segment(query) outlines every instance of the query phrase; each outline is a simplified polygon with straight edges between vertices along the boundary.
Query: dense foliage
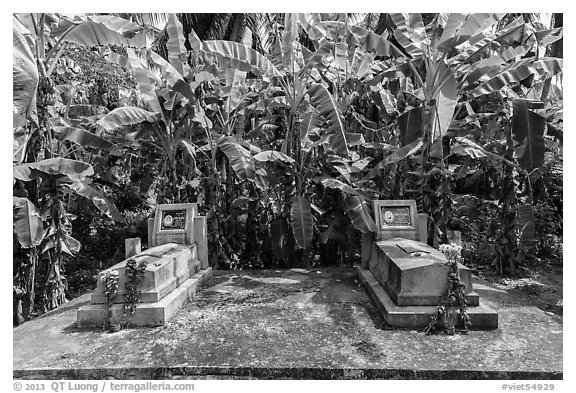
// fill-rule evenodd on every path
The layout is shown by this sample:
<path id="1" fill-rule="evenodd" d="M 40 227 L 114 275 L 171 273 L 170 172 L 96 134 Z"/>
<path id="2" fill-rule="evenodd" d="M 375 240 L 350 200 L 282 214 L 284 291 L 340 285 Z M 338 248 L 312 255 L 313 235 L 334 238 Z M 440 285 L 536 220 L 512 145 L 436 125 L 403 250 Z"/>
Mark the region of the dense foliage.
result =
<path id="1" fill-rule="evenodd" d="M 73 20 L 56 14 L 17 14 L 14 18 L 14 291 L 17 317 L 30 318 L 36 302 L 44 312 L 61 304 L 70 285 L 62 272 L 75 263 L 81 271 L 93 260 L 101 269 L 121 257 L 123 238 L 137 235 L 145 239 L 147 217 L 155 203 L 196 202 L 209 221 L 210 262 L 215 268 L 302 267 L 356 262 L 360 235 L 375 230 L 370 200 L 411 198 L 429 217 L 429 242 L 448 243 L 455 229 L 463 232 L 466 259 L 486 259 L 500 274 L 513 274 L 532 246 L 540 253 L 561 254 L 562 212 L 562 59 L 544 55 L 562 39 L 562 30 L 510 14 L 209 14 L 134 14 L 82 16 Z M 529 206 L 532 220 L 520 220 L 519 206 Z M 536 238 L 528 241 L 526 228 L 536 222 Z"/>

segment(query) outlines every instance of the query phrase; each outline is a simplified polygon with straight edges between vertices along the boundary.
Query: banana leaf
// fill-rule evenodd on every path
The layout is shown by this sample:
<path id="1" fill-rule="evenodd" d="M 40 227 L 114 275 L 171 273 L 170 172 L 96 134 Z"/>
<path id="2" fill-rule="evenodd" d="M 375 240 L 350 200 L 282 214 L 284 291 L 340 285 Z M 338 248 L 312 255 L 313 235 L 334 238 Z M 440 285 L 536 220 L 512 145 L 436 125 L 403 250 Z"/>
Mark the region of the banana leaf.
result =
<path id="1" fill-rule="evenodd" d="M 148 58 L 151 63 L 157 66 L 160 70 L 162 75 L 166 80 L 169 85 L 175 85 L 179 81 L 183 81 L 183 77 L 181 73 L 171 64 L 163 58 L 154 52 L 151 49 L 148 53 Z"/>
<path id="2" fill-rule="evenodd" d="M 502 156 L 486 150 L 481 146 L 469 139 L 464 137 L 456 137 L 453 139 L 453 143 L 451 147 L 451 154 L 454 154 L 463 156 L 467 156 L 473 159 L 478 159 L 487 158 L 494 162 L 504 163 L 518 169 L 518 166 L 511 162 L 507 160 Z"/>
<path id="3" fill-rule="evenodd" d="M 380 91 L 373 94 L 374 100 L 376 104 L 380 109 L 384 109 L 385 112 L 390 115 L 395 113 L 396 107 L 396 100 L 388 90 L 382 88 Z"/>
<path id="4" fill-rule="evenodd" d="M 82 22 L 63 21 L 57 29 L 52 32 L 57 38 L 61 38 L 65 41 L 72 42 L 89 47 L 97 46 L 114 45 L 126 47 L 146 48 L 146 37 L 142 27 L 125 19 L 119 17 L 108 15 L 96 15 L 88 17 Z"/>
<path id="5" fill-rule="evenodd" d="M 79 195 L 91 200 L 97 208 L 103 213 L 114 220 L 121 223 L 127 222 L 120 212 L 111 200 L 110 200 L 99 191 L 86 183 L 81 181 L 77 181 L 67 185 Z"/>
<path id="6" fill-rule="evenodd" d="M 345 198 L 346 209 L 347 213 L 350 218 L 352 222 L 353 226 L 365 234 L 369 232 L 376 232 L 377 230 L 376 224 L 372 218 L 370 210 L 368 205 L 366 201 L 361 198 L 357 196 L 350 195 Z"/>
<path id="7" fill-rule="evenodd" d="M 322 120 L 315 111 L 311 111 L 304 114 L 302 120 L 300 124 L 300 139 L 301 147 L 305 148 L 309 139 L 309 135 L 314 131 L 319 129 L 322 124 Z"/>
<path id="8" fill-rule="evenodd" d="M 385 151 L 392 151 L 392 153 L 382 160 L 364 176 L 363 181 L 367 181 L 381 174 L 382 170 L 387 166 L 393 163 L 403 160 L 419 151 L 423 147 L 423 143 L 420 138 L 410 144 L 400 148 L 396 148 L 389 145 L 384 145 L 380 146 L 372 144 L 368 144 L 368 147 L 372 147 L 384 150 Z"/>
<path id="9" fill-rule="evenodd" d="M 183 147 L 183 150 L 187 152 L 192 159 L 194 159 L 196 155 L 196 149 L 194 145 L 190 142 L 189 141 L 184 139 L 180 139 L 179 142 Z"/>
<path id="10" fill-rule="evenodd" d="M 182 75 L 186 75 L 182 60 L 181 60 L 180 56 L 187 52 L 184 44 L 185 40 L 182 25 L 175 14 L 169 14 L 168 21 L 166 27 L 168 38 L 166 45 L 168 52 L 168 59 L 170 64 Z"/>
<path id="11" fill-rule="evenodd" d="M 107 114 L 98 121 L 97 124 L 107 131 L 109 131 L 128 125 L 139 124 L 145 122 L 155 122 L 159 120 L 162 114 L 147 111 L 137 107 L 119 107 Z"/>
<path id="12" fill-rule="evenodd" d="M 46 159 L 37 162 L 20 165 L 13 168 L 13 176 L 17 179 L 24 181 L 29 181 L 37 178 L 43 175 L 56 176 L 66 176 L 74 180 L 82 180 L 89 176 L 93 176 L 94 172 L 93 168 L 90 164 L 83 162 L 59 157 L 57 158 Z"/>
<path id="13" fill-rule="evenodd" d="M 239 69 L 241 71 L 250 71 L 259 74 L 265 74 L 275 76 L 282 76 L 278 70 L 265 56 L 254 50 L 242 44 L 230 41 L 216 40 L 202 41 L 202 51 L 208 54 L 212 54 L 217 56 L 221 67 L 226 66 Z"/>
<path id="14" fill-rule="evenodd" d="M 394 31 L 394 36 L 400 44 L 412 58 L 422 58 L 424 55 L 422 45 L 425 44 L 429 44 L 429 40 L 427 37 L 425 28 L 420 13 L 391 13 L 390 15 L 396 27 Z"/>
<path id="15" fill-rule="evenodd" d="M 332 148 L 336 153 L 348 156 L 350 154 L 346 137 L 345 130 L 338 107 L 332 96 L 324 86 L 319 84 L 313 84 L 309 87 L 308 91 L 312 105 L 320 115 L 324 116 L 328 125 L 327 132 L 335 135 L 333 141 Z"/>
<path id="16" fill-rule="evenodd" d="M 388 156 L 386 158 L 383 162 L 385 167 L 386 166 L 399 161 L 403 160 L 419 151 L 423 147 L 423 143 L 421 139 L 419 139 L 407 145 L 400 148 Z"/>
<path id="17" fill-rule="evenodd" d="M 545 130 L 546 122 L 544 117 L 530 110 L 528 100 L 519 99 L 513 100 L 512 133 L 515 149 L 520 167 L 529 171 L 542 165 L 544 161 L 545 145 L 543 134 Z"/>
<path id="18" fill-rule="evenodd" d="M 441 36 L 437 41 L 437 49 L 444 52 L 448 50 L 455 45 L 459 43 L 459 37 L 458 31 L 462 26 L 466 19 L 467 15 L 462 13 L 449 13 L 447 16 L 446 21 L 443 27 Z"/>
<path id="19" fill-rule="evenodd" d="M 472 14 L 467 14 L 465 22 L 458 32 L 462 36 L 473 36 L 483 31 L 492 26 L 500 20 L 507 14 L 504 13 L 476 13 Z"/>
<path id="20" fill-rule="evenodd" d="M 298 22 L 302 27 L 312 41 L 319 41 L 326 37 L 326 32 L 321 24 L 321 18 L 320 14 L 316 13 L 298 13 Z"/>
<path id="21" fill-rule="evenodd" d="M 356 48 L 351 66 L 350 78 L 361 78 L 370 72 L 370 66 L 375 59 L 375 55 L 370 53 L 363 53 L 360 49 Z"/>
<path id="22" fill-rule="evenodd" d="M 134 76 L 138 84 L 139 89 L 143 99 L 149 106 L 152 111 L 161 114 L 163 113 L 154 88 L 150 82 L 148 70 L 146 70 L 141 62 L 132 48 L 128 48 L 127 51 L 129 63 L 134 73 Z"/>
<path id="23" fill-rule="evenodd" d="M 454 114 L 454 110 L 456 106 L 458 97 L 457 82 L 453 70 L 447 67 L 443 60 L 439 65 L 439 71 L 440 77 L 432 88 L 437 92 L 435 103 L 431 109 L 434 111 L 433 132 L 433 139 L 436 137 L 440 137 L 445 134 L 449 127 Z M 438 90 L 435 89 L 439 86 Z"/>
<path id="24" fill-rule="evenodd" d="M 438 42 L 438 49 L 443 52 L 449 52 L 451 49 L 477 35 L 503 18 L 506 14 L 502 13 L 483 13 L 465 14 L 451 13 L 448 17 L 441 36 Z"/>
<path id="25" fill-rule="evenodd" d="M 476 97 L 498 91 L 510 83 L 519 82 L 527 78 L 532 76 L 536 78 L 549 78 L 563 71 L 563 60 L 556 58 L 542 58 L 538 60 L 528 59 L 521 60 L 505 67 L 497 74 L 481 84 L 476 88 L 469 92 L 471 96 Z"/>
<path id="26" fill-rule="evenodd" d="M 398 123 L 400 135 L 400 141 L 402 146 L 408 145 L 412 143 L 416 140 L 422 135 L 423 117 L 423 107 L 417 107 L 404 113 L 398 117 Z"/>
<path id="27" fill-rule="evenodd" d="M 369 30 L 366 35 L 360 42 L 360 48 L 367 52 L 374 52 L 378 56 L 384 56 L 389 57 L 398 58 L 403 56 L 402 52 L 388 40 L 385 36 L 377 34 Z"/>
<path id="28" fill-rule="evenodd" d="M 304 197 L 300 196 L 296 196 L 292 199 L 291 210 L 291 220 L 294 237 L 298 247 L 306 249 L 311 247 L 313 234 L 313 223 L 310 202 Z"/>
<path id="29" fill-rule="evenodd" d="M 524 27 L 523 18 L 521 16 L 506 25 L 503 29 L 498 31 L 494 34 L 490 32 L 485 33 L 481 32 L 459 44 L 456 48 L 460 53 L 450 59 L 449 62 L 464 62 L 470 64 L 480 60 L 483 56 L 484 52 L 497 43 L 499 39 L 506 39 L 507 36 L 515 34 L 519 31 L 522 31 Z"/>
<path id="30" fill-rule="evenodd" d="M 304 66 L 298 74 L 304 77 L 308 71 L 314 68 L 323 67 L 322 60 L 328 57 L 332 56 L 334 49 L 334 43 L 329 41 L 328 41 L 321 44 L 316 50 L 306 61 Z"/>
<path id="31" fill-rule="evenodd" d="M 13 224 L 13 229 L 18 241 L 23 248 L 30 248 L 39 246 L 43 239 L 43 222 L 39 210 L 31 201 L 26 198 L 17 197 L 13 197 L 13 204 L 16 211 Z"/>
<path id="32" fill-rule="evenodd" d="M 230 206 L 234 208 L 246 208 L 252 202 L 256 202 L 260 200 L 256 197 L 249 197 L 241 196 L 232 201 L 230 205 Z"/>
<path id="33" fill-rule="evenodd" d="M 30 44 L 32 40 L 30 33 L 23 24 L 22 24 L 13 16 L 13 128 L 24 125 L 27 118 L 37 122 L 36 109 L 36 90 L 39 78 L 35 59 Z"/>
<path id="34" fill-rule="evenodd" d="M 358 191 L 349 185 L 344 183 L 341 181 L 333 178 L 327 175 L 325 175 L 318 177 L 313 179 L 313 180 L 321 183 L 324 187 L 334 188 L 332 189 L 338 189 L 343 192 L 349 194 L 354 195 L 358 195 Z"/>
<path id="35" fill-rule="evenodd" d="M 55 138 L 60 141 L 71 141 L 83 147 L 92 147 L 104 150 L 110 150 L 115 146 L 107 140 L 83 129 L 72 127 L 54 127 L 53 130 Z"/>
<path id="36" fill-rule="evenodd" d="M 60 241 L 62 251 L 72 256 L 74 252 L 75 253 L 79 252 L 81 248 L 81 243 L 76 239 L 69 235 L 65 233 L 64 233 L 62 238 L 59 239 Z"/>
<path id="37" fill-rule="evenodd" d="M 294 48 L 294 41 L 298 38 L 297 19 L 297 15 L 292 13 L 285 13 L 285 25 L 284 30 L 282 36 L 281 46 L 282 60 L 282 64 L 285 70 L 289 72 L 293 72 L 293 67 L 298 67 L 295 65 Z M 294 68 L 295 71 L 298 71 L 299 66 L 298 68 Z"/>
<path id="38" fill-rule="evenodd" d="M 217 141 L 217 145 L 224 153 L 228 157 L 230 164 L 240 180 L 254 179 L 255 175 L 255 169 L 252 157 L 248 149 L 241 145 L 234 137 L 228 136 L 223 136 Z"/>
<path id="39" fill-rule="evenodd" d="M 553 43 L 563 38 L 563 27 L 553 28 L 553 29 L 537 31 L 534 32 L 535 37 L 539 45 L 543 45 L 545 46 Z"/>
<path id="40" fill-rule="evenodd" d="M 260 162 L 270 162 L 281 161 L 288 164 L 291 164 L 295 162 L 292 158 L 281 152 L 272 150 L 267 150 L 259 153 L 253 156 L 253 159 Z"/>

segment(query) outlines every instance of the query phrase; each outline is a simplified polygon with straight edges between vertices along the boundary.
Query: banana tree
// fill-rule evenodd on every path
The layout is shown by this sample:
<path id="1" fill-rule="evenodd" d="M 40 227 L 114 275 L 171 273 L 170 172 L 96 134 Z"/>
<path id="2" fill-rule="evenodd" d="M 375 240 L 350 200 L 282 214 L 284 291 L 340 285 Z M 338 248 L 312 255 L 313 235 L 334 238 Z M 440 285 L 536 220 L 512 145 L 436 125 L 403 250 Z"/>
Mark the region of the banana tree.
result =
<path id="1" fill-rule="evenodd" d="M 419 14 L 390 14 L 395 26 L 394 36 L 406 55 L 403 62 L 383 72 L 387 77 L 407 77 L 416 86 L 402 89 L 418 99 L 415 107 L 408 107 L 403 116 L 410 119 L 399 129 L 406 144 L 420 139 L 422 146 L 420 176 L 419 183 L 423 194 L 422 206 L 432 219 L 433 228 L 440 241 L 446 241 L 446 223 L 450 220 L 448 192 L 452 174 L 445 165 L 446 155 L 441 143 L 443 136 L 447 134 L 455 114 L 466 108 L 466 100 L 495 92 L 507 94 L 511 92 L 510 86 L 515 86 L 529 77 L 545 79 L 562 71 L 562 60 L 527 55 L 533 50 L 537 53 L 539 45 L 552 42 L 559 37 L 558 31 L 546 30 L 535 24 L 527 24 L 518 19 L 499 29 L 492 28 L 505 14 L 441 14 L 425 27 Z M 432 177 L 440 177 L 434 188 L 426 187 Z"/>
<path id="2" fill-rule="evenodd" d="M 240 95 L 237 88 L 246 80 L 246 70 L 257 72 L 262 69 L 266 72 L 269 65 L 264 58 L 252 50 L 234 42 L 222 41 L 200 41 L 193 31 L 189 37 L 184 36 L 182 25 L 176 15 L 169 13 L 164 30 L 168 38 L 166 45 L 166 59 L 149 48 L 137 51 L 128 48 L 125 55 L 114 52 L 107 53 L 108 60 L 127 67 L 134 73 L 145 109 L 135 108 L 118 108 L 116 112 L 129 109 L 134 114 L 131 124 L 139 124 L 137 133 L 132 133 L 128 145 L 139 146 L 143 155 L 155 158 L 145 163 L 151 187 L 143 191 L 154 194 L 158 201 L 182 202 L 194 200 L 208 207 L 207 215 L 210 219 L 214 261 L 234 259 L 234 254 L 221 227 L 227 208 L 222 192 L 233 193 L 230 173 L 234 168 L 240 180 L 251 179 L 254 172 L 245 166 L 252 156 L 245 152 L 246 142 L 234 136 L 237 121 L 247 98 Z M 104 118 L 99 121 L 103 133 L 109 134 L 121 131 L 121 127 L 130 123 L 114 121 L 106 128 Z M 189 52 L 184 44 L 187 38 L 192 44 L 193 50 Z M 214 54 L 221 50 L 223 54 L 214 59 Z M 186 60 L 190 57 L 194 58 L 191 63 Z"/>
<path id="3" fill-rule="evenodd" d="M 364 143 L 361 133 L 352 133 L 346 118 L 352 115 L 347 111 L 352 98 L 347 94 L 346 84 L 369 73 L 369 68 L 376 55 L 389 56 L 392 48 L 385 39 L 357 26 L 348 29 L 345 22 L 322 21 L 318 14 L 285 14 L 283 32 L 275 44 L 273 63 L 285 74 L 279 79 L 286 101 L 286 132 L 280 151 L 294 159 L 295 190 L 291 199 L 290 218 L 296 243 L 301 248 L 310 248 L 313 223 L 312 212 L 319 209 L 311 203 L 308 187 L 317 182 L 323 186 L 341 191 L 349 190 L 358 198 L 358 193 L 350 184 L 350 178 L 344 170 L 343 182 L 316 170 L 324 166 L 340 168 L 333 159 L 317 161 L 317 157 L 338 157 L 344 168 L 349 162 L 358 161 L 359 157 L 351 152 L 353 148 Z M 344 204 L 343 208 L 352 219 L 352 223 L 362 231 L 366 230 L 366 222 L 361 220 L 356 210 Z M 309 50 L 298 41 L 299 33 L 311 38 L 314 51 Z"/>
<path id="4" fill-rule="evenodd" d="M 13 55 L 13 110 L 15 181 L 15 235 L 22 247 L 28 250 L 28 260 L 19 270 L 18 284 L 24 288 L 24 312 L 28 318 L 33 308 L 35 282 L 40 282 L 42 304 L 44 311 L 62 303 L 64 299 L 65 280 L 61 273 L 64 265 L 64 254 L 78 250 L 79 244 L 69 236 L 69 219 L 63 201 L 70 192 L 92 199 L 101 209 L 121 220 L 119 214 L 108 200 L 98 190 L 87 183 L 86 164 L 76 159 L 81 156 L 78 149 L 101 147 L 110 148 L 109 143 L 85 130 L 75 127 L 65 120 L 59 121 L 56 90 L 52 76 L 65 49 L 71 43 L 91 46 L 112 45 L 143 45 L 138 26 L 118 18 L 107 16 L 79 17 L 73 20 L 56 14 L 14 14 L 13 19 L 14 50 Z M 67 177 L 71 182 L 61 181 Z M 39 227 L 43 232 L 39 236 Z"/>
<path id="5" fill-rule="evenodd" d="M 272 104 L 278 108 L 287 106 L 283 97 L 269 99 L 262 91 L 272 92 L 269 78 L 281 78 L 284 73 L 264 56 L 241 43 L 219 40 L 201 41 L 192 29 L 187 38 L 193 51 L 188 52 L 181 46 L 172 46 L 174 57 L 189 54 L 201 64 L 196 77 L 191 83 L 202 84 L 202 102 L 210 102 L 204 107 L 206 117 L 213 119 L 213 124 L 206 128 L 206 140 L 199 145 L 200 151 L 208 151 L 212 155 L 210 177 L 218 177 L 210 182 L 213 186 L 212 195 L 219 196 L 221 180 L 227 179 L 227 189 L 230 193 L 233 187 L 227 167 L 233 170 L 239 180 L 251 182 L 261 193 L 267 190 L 260 175 L 255 174 L 255 164 L 252 153 L 259 154 L 260 150 L 236 134 L 238 130 L 241 134 L 244 121 L 260 111 L 260 106 Z M 216 155 L 219 150 L 228 158 L 221 170 L 216 170 Z M 253 137 L 268 124 L 268 119 L 256 123 L 252 133 Z M 256 75 L 258 79 L 246 80 L 247 72 Z M 214 208 L 219 205 L 228 204 L 214 203 Z M 286 152 L 286 144 L 283 151 Z M 222 199 L 217 197 L 218 202 Z M 225 239 L 224 235 L 219 237 Z"/>
<path id="6" fill-rule="evenodd" d="M 86 198 L 92 201 L 98 209 L 116 221 L 123 222 L 124 219 L 113 203 L 96 188 L 91 185 L 91 177 L 94 173 L 92 166 L 81 161 L 58 157 L 15 166 L 13 172 L 16 185 L 14 200 L 14 233 L 22 248 L 30 250 L 29 257 L 30 267 L 23 272 L 24 292 L 25 294 L 23 312 L 25 319 L 29 318 L 34 308 L 34 282 L 41 278 L 41 289 L 42 311 L 45 312 L 56 307 L 65 301 L 66 281 L 62 274 L 64 267 L 64 255 L 72 255 L 80 249 L 80 243 L 70 235 L 71 218 L 66 211 L 66 204 L 72 194 Z M 39 183 L 38 188 L 42 196 L 37 205 L 30 200 L 25 188 L 18 185 L 36 181 Z M 38 267 L 41 272 L 40 278 L 36 276 Z M 45 264 L 37 265 L 44 259 Z"/>
<path id="7" fill-rule="evenodd" d="M 307 191 L 309 186 L 314 184 L 343 193 L 341 212 L 345 212 L 353 225 L 363 233 L 375 227 L 369 216 L 365 197 L 372 198 L 375 190 L 359 190 L 355 177 L 366 168 L 371 158 L 362 157 L 357 152 L 365 143 L 364 135 L 380 133 L 353 106 L 359 105 L 365 92 L 355 87 L 365 84 L 375 73 L 374 67 L 384 61 L 375 61 L 376 56 L 387 58 L 400 56 L 401 52 L 392 45 L 386 38 L 347 21 L 323 21 L 319 15 L 287 14 L 283 33 L 275 43 L 272 61 L 285 76 L 278 79 L 284 93 L 286 113 L 284 122 L 287 130 L 279 150 L 294 159 L 293 169 L 295 181 L 293 197 L 284 199 L 293 200 L 290 210 L 291 222 L 307 230 L 299 229 L 292 234 L 301 239 L 294 242 L 300 246 L 310 246 L 303 234 L 308 234 L 313 226 L 320 228 L 321 224 L 309 219 L 315 211 L 323 211 L 312 203 L 312 194 Z M 330 220 L 321 234 L 321 239 L 326 239 L 325 233 L 337 234 Z M 306 47 L 299 42 L 298 35 L 307 35 L 313 42 Z M 304 197 L 310 204 L 310 208 L 299 198 Z M 264 118 L 261 124 L 266 125 L 269 120 Z M 325 210 L 321 217 L 329 214 Z"/>

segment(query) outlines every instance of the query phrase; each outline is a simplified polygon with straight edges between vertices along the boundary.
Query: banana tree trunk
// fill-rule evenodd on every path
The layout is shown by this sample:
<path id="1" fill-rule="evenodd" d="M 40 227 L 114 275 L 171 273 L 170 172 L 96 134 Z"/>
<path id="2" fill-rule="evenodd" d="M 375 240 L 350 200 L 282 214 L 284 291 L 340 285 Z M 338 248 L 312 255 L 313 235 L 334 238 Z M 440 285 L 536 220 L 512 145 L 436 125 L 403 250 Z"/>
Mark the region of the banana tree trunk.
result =
<path id="1" fill-rule="evenodd" d="M 430 154 L 432 142 L 432 124 L 431 120 L 432 114 L 428 105 L 427 104 L 423 112 L 422 133 L 423 146 L 422 153 L 422 173 L 421 184 L 422 206 L 424 211 L 429 217 L 433 217 L 434 207 L 434 202 L 433 197 L 426 188 L 427 181 L 426 180 L 426 174 L 432 169 L 433 165 Z M 426 240 L 427 244 L 433 245 L 434 241 L 434 235 L 435 229 L 433 221 L 429 219 L 427 231 L 428 236 Z"/>
<path id="2" fill-rule="evenodd" d="M 450 180 L 447 176 L 444 169 L 443 154 L 443 147 L 440 146 L 441 155 L 438 162 L 435 162 L 431 154 L 432 146 L 434 143 L 433 123 L 436 119 L 433 106 L 426 103 L 423 116 L 424 116 L 422 124 L 423 129 L 422 134 L 423 141 L 422 162 L 422 170 L 421 189 L 424 213 L 430 218 L 428 222 L 428 234 L 427 243 L 433 247 L 435 244 L 435 236 L 437 241 L 443 244 L 447 243 L 447 224 L 451 215 L 449 194 L 450 190 Z M 442 136 L 438 136 L 440 144 Z"/>
<path id="3" fill-rule="evenodd" d="M 28 255 L 30 263 L 26 266 L 25 271 L 25 292 L 24 296 L 22 300 L 22 315 L 25 320 L 30 320 L 34 308 L 35 290 L 35 276 L 36 270 L 38 263 L 38 251 L 36 247 L 30 249 Z"/>
<path id="4" fill-rule="evenodd" d="M 501 228 L 497 246 L 498 253 L 496 261 L 496 266 L 499 274 L 503 275 L 506 270 L 512 275 L 516 273 L 518 254 L 518 243 L 516 233 L 516 213 L 517 209 L 516 196 L 516 192 L 514 183 L 514 168 L 509 165 L 504 164 L 504 174 L 501 198 L 502 208 L 500 215 Z M 514 143 L 512 137 L 511 125 L 506 127 L 507 147 L 505 154 L 505 158 L 509 161 L 513 161 L 514 147 Z"/>

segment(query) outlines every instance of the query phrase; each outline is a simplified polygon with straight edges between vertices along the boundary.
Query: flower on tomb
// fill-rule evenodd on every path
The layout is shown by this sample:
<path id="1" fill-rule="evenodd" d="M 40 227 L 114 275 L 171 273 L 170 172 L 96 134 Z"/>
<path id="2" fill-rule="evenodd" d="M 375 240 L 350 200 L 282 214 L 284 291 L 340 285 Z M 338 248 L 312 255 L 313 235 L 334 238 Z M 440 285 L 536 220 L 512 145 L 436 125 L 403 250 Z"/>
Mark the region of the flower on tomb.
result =
<path id="1" fill-rule="evenodd" d="M 443 244 L 439 246 L 440 251 L 447 257 L 448 261 L 448 263 L 452 263 L 457 262 L 460 260 L 461 256 L 462 247 L 453 243 L 449 244 Z"/>

